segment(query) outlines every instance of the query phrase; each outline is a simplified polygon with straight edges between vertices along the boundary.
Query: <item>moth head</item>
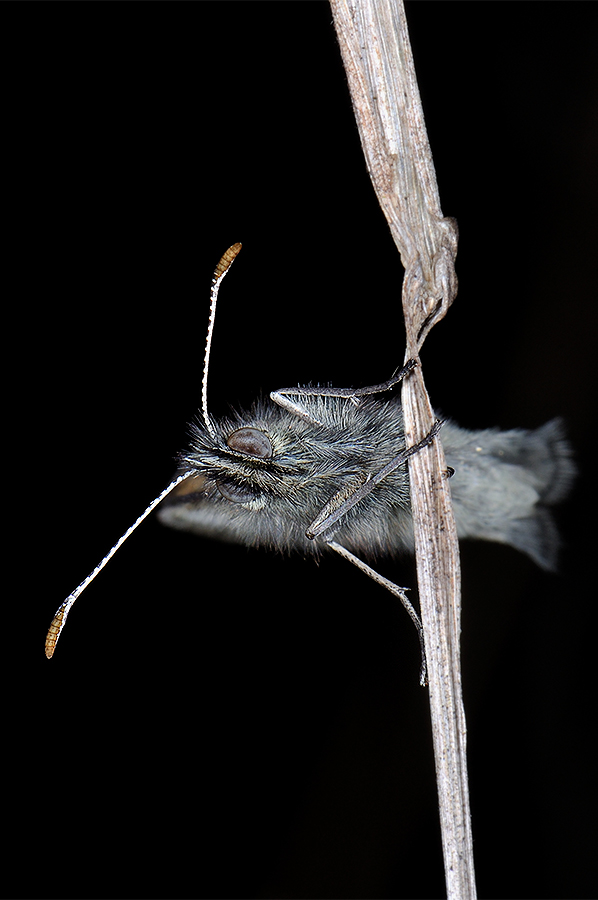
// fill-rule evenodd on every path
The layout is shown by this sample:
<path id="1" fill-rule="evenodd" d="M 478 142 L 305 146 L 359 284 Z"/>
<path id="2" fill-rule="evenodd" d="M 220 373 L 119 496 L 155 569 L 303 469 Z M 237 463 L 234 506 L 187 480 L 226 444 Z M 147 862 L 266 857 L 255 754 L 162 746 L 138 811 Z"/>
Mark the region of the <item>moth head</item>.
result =
<path id="1" fill-rule="evenodd" d="M 294 440 L 288 430 L 280 427 L 280 415 L 277 409 L 263 401 L 259 401 L 248 411 L 220 421 L 210 419 L 210 430 L 200 417 L 192 423 L 189 448 L 179 456 L 180 471 L 189 473 L 188 480 L 173 492 L 168 505 L 210 502 L 215 505 L 223 503 L 237 508 L 242 507 L 249 510 L 263 509 L 271 499 L 279 498 L 288 491 L 289 478 L 297 474 L 297 467 L 289 464 L 288 450 Z M 159 517 L 168 524 L 168 515 Z"/>

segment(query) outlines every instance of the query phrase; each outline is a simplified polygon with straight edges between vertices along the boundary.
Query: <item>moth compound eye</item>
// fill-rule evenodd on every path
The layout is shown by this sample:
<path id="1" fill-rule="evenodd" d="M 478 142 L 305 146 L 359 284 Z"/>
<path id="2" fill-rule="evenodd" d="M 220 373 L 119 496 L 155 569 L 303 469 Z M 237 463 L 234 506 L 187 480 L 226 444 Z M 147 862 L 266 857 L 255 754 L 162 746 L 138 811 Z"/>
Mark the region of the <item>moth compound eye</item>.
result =
<path id="1" fill-rule="evenodd" d="M 238 485 L 217 481 L 216 483 L 218 490 L 224 498 L 231 502 L 241 504 L 248 504 L 255 500 L 255 494 L 249 490 Z"/>
<path id="2" fill-rule="evenodd" d="M 230 435 L 227 440 L 227 444 L 229 448 L 242 454 L 264 459 L 272 457 L 273 452 L 270 440 L 266 433 L 258 429 L 251 427 L 244 427 L 237 430 Z"/>

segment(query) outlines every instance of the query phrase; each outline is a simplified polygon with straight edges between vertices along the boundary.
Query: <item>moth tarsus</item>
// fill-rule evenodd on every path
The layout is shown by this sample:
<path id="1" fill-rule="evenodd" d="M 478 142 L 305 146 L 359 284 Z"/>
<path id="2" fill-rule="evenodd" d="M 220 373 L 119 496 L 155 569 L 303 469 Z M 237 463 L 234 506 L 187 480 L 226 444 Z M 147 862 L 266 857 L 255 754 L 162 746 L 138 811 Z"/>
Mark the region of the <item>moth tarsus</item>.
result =
<path id="1" fill-rule="evenodd" d="M 331 540 L 327 544 L 340 555 L 354 565 L 400 600 L 415 625 L 419 638 L 421 658 L 419 682 L 425 688 L 428 684 L 428 675 L 423 628 L 420 617 L 406 595 L 408 588 L 400 587 L 393 582 L 381 575 L 341 545 Z"/>
<path id="2" fill-rule="evenodd" d="M 340 388 L 330 387 L 326 388 L 309 386 L 285 388 L 279 389 L 270 395 L 272 399 L 280 405 L 285 405 L 281 401 L 281 397 L 294 396 L 304 396 L 335 397 L 352 400 L 391 390 L 394 386 L 402 381 L 412 370 L 418 366 L 418 362 L 414 359 L 409 359 L 404 366 L 396 370 L 391 377 L 384 382 L 375 385 L 358 388 Z"/>

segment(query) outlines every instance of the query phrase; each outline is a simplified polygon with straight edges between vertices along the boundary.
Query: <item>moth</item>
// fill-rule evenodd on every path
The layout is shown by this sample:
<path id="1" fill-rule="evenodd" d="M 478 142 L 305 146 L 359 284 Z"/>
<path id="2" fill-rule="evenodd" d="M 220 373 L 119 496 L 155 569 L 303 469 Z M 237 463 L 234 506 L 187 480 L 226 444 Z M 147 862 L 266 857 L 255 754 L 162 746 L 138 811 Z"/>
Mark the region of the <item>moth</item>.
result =
<path id="1" fill-rule="evenodd" d="M 571 449 L 558 418 L 535 430 L 465 430 L 451 422 L 437 419 L 429 434 L 412 446 L 406 447 L 400 399 L 390 392 L 417 365 L 412 359 L 384 383 L 361 388 L 289 387 L 272 392 L 267 400 L 258 400 L 250 410 L 217 421 L 210 415 L 207 403 L 209 362 L 219 287 L 242 246 L 234 243 L 221 258 L 212 278 L 210 311 L 203 368 L 201 413 L 191 425 L 189 446 L 179 455 L 177 472 L 171 483 L 158 495 L 96 567 L 58 609 L 46 637 L 46 656 L 51 659 L 71 606 L 143 520 L 159 506 L 158 519 L 167 526 L 246 545 L 315 555 L 333 550 L 399 598 L 416 626 L 422 655 L 420 683 L 427 682 L 422 624 L 404 589 L 379 574 L 369 563 L 382 555 L 414 550 L 407 458 L 442 435 L 459 538 L 472 537 L 507 543 L 528 554 L 539 566 L 554 569 L 559 538 L 549 507 L 561 500 L 569 490 L 575 471 Z"/>

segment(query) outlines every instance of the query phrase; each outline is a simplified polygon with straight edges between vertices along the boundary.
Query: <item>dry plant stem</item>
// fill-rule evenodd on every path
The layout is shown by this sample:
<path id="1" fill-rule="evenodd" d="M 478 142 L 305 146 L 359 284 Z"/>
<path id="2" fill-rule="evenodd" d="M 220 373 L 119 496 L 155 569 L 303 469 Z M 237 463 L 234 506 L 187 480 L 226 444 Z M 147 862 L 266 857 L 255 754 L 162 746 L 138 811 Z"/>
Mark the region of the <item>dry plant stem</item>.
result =
<path id="1" fill-rule="evenodd" d="M 417 357 L 429 329 L 445 315 L 456 294 L 457 282 L 454 267 L 457 245 L 457 229 L 454 220 L 443 217 L 416 77 L 402 0 L 330 0 L 368 171 L 405 267 L 402 300 L 407 339 L 406 359 Z M 450 899 L 476 897 L 466 761 L 466 730 L 461 690 L 460 659 L 460 572 L 458 543 L 442 446 L 438 440 L 409 459 L 411 498 L 414 521 L 418 583 L 428 665 L 431 712 L 447 894 Z M 430 430 L 434 419 L 420 367 L 404 381 L 402 395 L 407 445 L 414 444 Z"/>

